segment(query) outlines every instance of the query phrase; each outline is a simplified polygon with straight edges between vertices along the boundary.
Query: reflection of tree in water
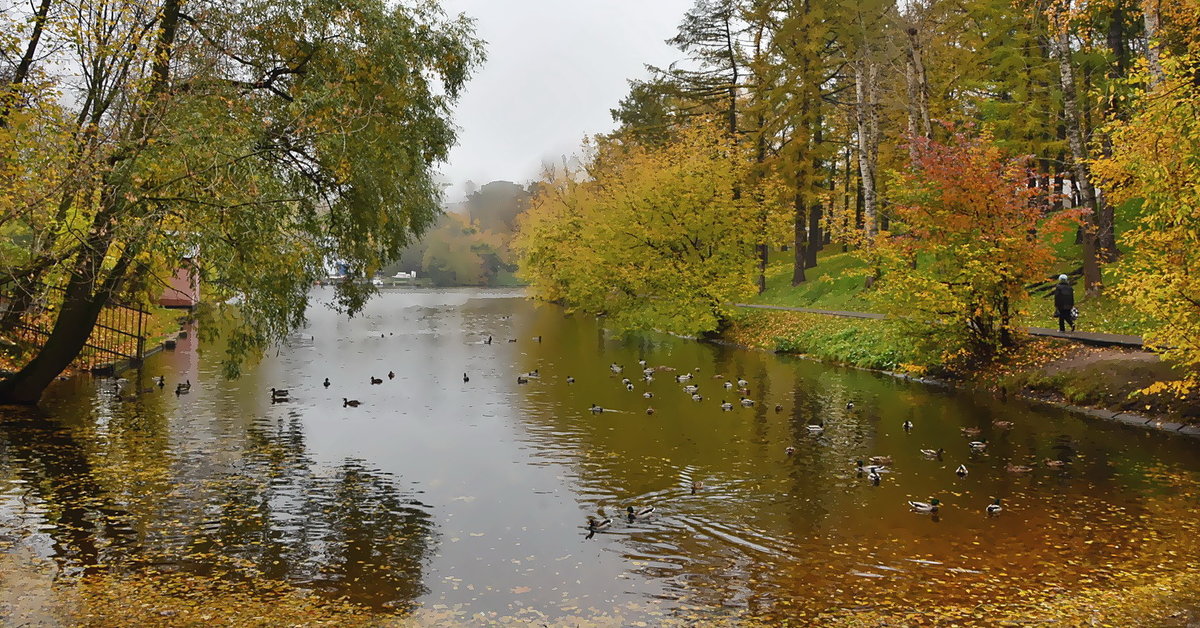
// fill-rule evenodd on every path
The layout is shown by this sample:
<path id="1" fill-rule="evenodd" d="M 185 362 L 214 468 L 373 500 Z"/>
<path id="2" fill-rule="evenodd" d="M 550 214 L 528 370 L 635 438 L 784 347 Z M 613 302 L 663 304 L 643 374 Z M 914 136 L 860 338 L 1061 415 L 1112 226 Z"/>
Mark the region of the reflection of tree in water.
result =
<path id="1" fill-rule="evenodd" d="M 397 479 L 351 459 L 328 471 L 314 469 L 304 450 L 304 434 L 297 420 L 281 427 L 250 426 L 240 445 L 245 448 L 235 467 L 201 468 L 185 462 L 157 481 L 123 481 L 113 474 L 110 461 L 95 456 L 120 457 L 133 475 L 136 468 L 164 469 L 179 451 L 167 453 L 168 440 L 151 435 L 155 448 L 135 436 L 113 432 L 140 431 L 141 422 L 111 421 L 104 437 L 93 440 L 86 429 L 78 432 L 40 416 L 9 412 L 0 417 L 0 475 L 21 479 L 16 502 L 22 529 L 37 529 L 48 537 L 50 553 L 64 575 L 92 573 L 100 569 L 145 564 L 225 577 L 282 579 L 372 606 L 407 607 L 423 594 L 422 572 L 435 544 L 434 523 L 427 507 L 398 486 Z M 118 452 L 103 449 L 129 435 Z"/>

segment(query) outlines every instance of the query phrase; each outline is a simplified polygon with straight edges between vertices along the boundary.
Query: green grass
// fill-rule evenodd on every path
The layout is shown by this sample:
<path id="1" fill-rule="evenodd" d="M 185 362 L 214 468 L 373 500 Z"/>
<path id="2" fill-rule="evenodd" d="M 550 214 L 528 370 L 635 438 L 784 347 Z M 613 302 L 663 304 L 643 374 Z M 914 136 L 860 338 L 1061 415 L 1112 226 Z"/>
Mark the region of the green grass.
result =
<path id="1" fill-rule="evenodd" d="M 867 268 L 865 264 L 852 253 L 842 253 L 840 246 L 832 245 L 819 255 L 817 267 L 806 269 L 806 281 L 795 287 L 791 285 L 793 269 L 793 252 L 772 252 L 767 272 L 767 291 L 750 300 L 751 303 L 852 311 L 870 311 L 870 305 L 863 290 Z"/>

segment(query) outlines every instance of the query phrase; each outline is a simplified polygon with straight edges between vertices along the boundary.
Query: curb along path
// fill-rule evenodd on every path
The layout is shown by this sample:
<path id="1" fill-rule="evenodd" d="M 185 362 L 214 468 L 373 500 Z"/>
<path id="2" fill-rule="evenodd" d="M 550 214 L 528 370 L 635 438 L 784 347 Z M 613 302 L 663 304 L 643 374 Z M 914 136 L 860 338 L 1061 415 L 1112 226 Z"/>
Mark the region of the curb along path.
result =
<path id="1" fill-rule="evenodd" d="M 1030 326 L 1027 330 L 1030 335 L 1057 338 L 1097 346 L 1116 346 L 1136 348 L 1143 348 L 1142 338 L 1138 336 L 1111 334 L 1095 332 L 1060 332 L 1055 329 Z M 866 312 L 827 310 L 813 308 L 769 305 L 734 303 L 735 306 L 745 308 L 801 312 L 828 316 L 879 320 L 887 317 L 883 314 Z"/>

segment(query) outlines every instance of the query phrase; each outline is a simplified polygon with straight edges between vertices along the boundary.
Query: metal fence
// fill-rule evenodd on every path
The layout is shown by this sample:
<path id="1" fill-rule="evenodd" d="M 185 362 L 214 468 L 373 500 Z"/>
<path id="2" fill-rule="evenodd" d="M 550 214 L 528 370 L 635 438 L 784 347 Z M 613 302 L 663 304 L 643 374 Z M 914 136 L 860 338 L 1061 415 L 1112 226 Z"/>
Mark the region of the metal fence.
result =
<path id="1" fill-rule="evenodd" d="M 144 355 L 147 312 L 139 306 L 120 303 L 108 303 L 102 310 L 87 342 L 73 364 L 76 368 L 91 369 L 122 360 L 139 363 Z M 61 287 L 38 284 L 29 289 L 10 280 L 0 282 L 0 319 L 4 324 L 8 333 L 24 344 L 36 347 L 42 347 L 50 335 L 62 305 L 65 290 Z"/>

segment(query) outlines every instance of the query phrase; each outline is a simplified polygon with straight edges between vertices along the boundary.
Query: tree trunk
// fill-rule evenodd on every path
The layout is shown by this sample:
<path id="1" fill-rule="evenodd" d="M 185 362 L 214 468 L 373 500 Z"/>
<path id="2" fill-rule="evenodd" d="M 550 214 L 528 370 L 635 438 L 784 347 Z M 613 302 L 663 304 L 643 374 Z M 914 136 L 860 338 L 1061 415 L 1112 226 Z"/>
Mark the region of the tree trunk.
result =
<path id="1" fill-rule="evenodd" d="M 1160 0 L 1141 0 L 1144 27 L 1147 41 L 1147 65 L 1150 76 L 1150 89 L 1155 88 L 1164 81 L 1165 75 L 1161 61 L 1162 46 L 1160 39 Z"/>
<path id="2" fill-rule="evenodd" d="M 808 226 L 807 245 L 805 248 L 805 255 L 804 264 L 808 269 L 817 266 L 817 255 L 822 247 L 823 239 L 820 226 L 820 222 L 822 215 L 822 207 L 819 202 L 814 204 L 809 208 L 808 217 Z"/>
<path id="3" fill-rule="evenodd" d="M 796 286 L 806 281 L 806 256 L 807 252 L 805 222 L 806 211 L 802 193 L 798 189 L 794 196 L 794 253 L 793 274 L 791 285 Z"/>
<path id="4" fill-rule="evenodd" d="M 43 0 L 33 15 L 33 28 L 24 53 L 5 89 L 6 93 L 0 95 L 0 128 L 7 127 L 8 116 L 15 104 L 18 96 L 17 90 L 27 79 L 38 49 L 48 13 L 52 0 Z"/>
<path id="5" fill-rule="evenodd" d="M 1071 51 L 1068 32 L 1064 25 L 1056 23 L 1054 41 L 1059 65 L 1066 133 L 1071 153 L 1071 165 L 1074 175 L 1074 186 L 1078 187 L 1084 203 L 1092 212 L 1083 229 L 1083 262 L 1085 291 L 1090 297 L 1099 294 L 1103 289 L 1099 266 L 1100 254 L 1097 238 L 1099 213 L 1096 192 L 1090 181 L 1087 152 L 1079 109 L 1077 102 L 1073 67 L 1071 61 Z"/>
<path id="6" fill-rule="evenodd" d="M 930 117 L 928 99 L 928 84 L 917 28 L 911 25 L 906 30 L 908 44 L 907 49 L 906 78 L 908 101 L 908 130 L 910 145 L 910 159 L 916 160 L 916 147 L 912 140 L 919 137 L 927 139 L 932 138 L 932 127 Z"/>
<path id="7" fill-rule="evenodd" d="M 855 110 L 859 158 L 860 182 L 862 193 L 862 213 L 865 234 L 869 242 L 873 241 L 878 232 L 877 188 L 878 138 L 879 126 L 876 95 L 879 66 L 860 53 L 854 64 L 856 99 Z"/>

